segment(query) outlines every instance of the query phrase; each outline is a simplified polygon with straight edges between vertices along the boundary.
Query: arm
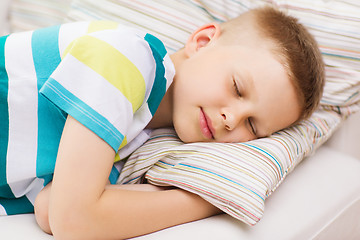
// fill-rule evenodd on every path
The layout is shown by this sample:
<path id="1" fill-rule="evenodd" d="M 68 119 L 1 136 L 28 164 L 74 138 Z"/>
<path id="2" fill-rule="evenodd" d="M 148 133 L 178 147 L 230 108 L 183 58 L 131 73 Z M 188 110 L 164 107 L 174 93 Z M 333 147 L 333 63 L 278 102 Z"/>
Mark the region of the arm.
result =
<path id="1" fill-rule="evenodd" d="M 51 181 L 47 186 L 45 186 L 37 196 L 34 205 L 35 214 L 36 220 L 40 228 L 45 232 L 49 234 L 52 234 L 49 223 L 49 201 L 52 183 Z M 174 189 L 174 187 L 161 187 L 149 184 L 140 184 L 112 185 L 108 183 L 105 188 L 128 190 L 139 191 L 145 192 L 146 191 L 160 191 Z"/>
<path id="2" fill-rule="evenodd" d="M 111 147 L 84 126 L 71 117 L 67 118 L 59 148 L 54 177 L 50 193 L 49 212 L 49 221 L 52 232 L 57 239 L 112 239 L 127 238 L 148 233 L 175 225 L 211 216 L 220 211 L 201 198 L 188 192 L 178 189 L 162 191 L 140 191 L 126 190 L 119 188 L 106 188 L 107 180 L 112 166 L 115 153 Z"/>

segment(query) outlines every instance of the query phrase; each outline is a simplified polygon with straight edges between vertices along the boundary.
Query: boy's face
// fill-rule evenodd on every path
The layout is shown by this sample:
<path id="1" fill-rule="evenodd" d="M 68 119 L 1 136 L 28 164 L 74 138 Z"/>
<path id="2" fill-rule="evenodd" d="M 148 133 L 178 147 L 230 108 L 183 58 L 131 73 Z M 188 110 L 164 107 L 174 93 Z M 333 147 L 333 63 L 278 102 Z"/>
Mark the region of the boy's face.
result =
<path id="1" fill-rule="evenodd" d="M 213 44 L 202 48 L 185 60 L 177 70 L 173 88 L 173 122 L 176 132 L 184 142 L 196 142 L 200 141 L 213 142 L 242 142 L 266 136 L 291 125 L 300 117 L 300 109 L 295 90 L 284 67 L 277 61 L 269 49 L 262 46 L 233 46 Z"/>

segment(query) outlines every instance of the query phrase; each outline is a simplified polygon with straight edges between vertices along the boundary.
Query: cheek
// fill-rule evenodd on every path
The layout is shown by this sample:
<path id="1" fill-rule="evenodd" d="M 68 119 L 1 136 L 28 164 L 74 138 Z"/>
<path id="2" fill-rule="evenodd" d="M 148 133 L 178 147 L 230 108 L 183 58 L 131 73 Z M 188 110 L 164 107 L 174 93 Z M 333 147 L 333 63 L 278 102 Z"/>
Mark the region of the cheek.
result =
<path id="1" fill-rule="evenodd" d="M 210 87 L 214 84 L 216 84 L 218 80 L 224 78 L 222 77 L 221 76 L 222 72 L 218 70 L 220 66 L 213 66 L 209 64 L 202 62 L 190 62 L 185 66 L 184 66 L 181 73 L 182 81 L 186 82 L 192 90 L 193 89 L 204 90 Z"/>
<path id="2" fill-rule="evenodd" d="M 173 121 L 174 128 L 178 136 L 183 142 L 187 143 L 196 141 L 194 133 L 197 130 L 193 129 L 193 125 L 188 122 L 189 119 L 185 117 L 181 116 L 177 115 L 175 115 Z"/>
<path id="3" fill-rule="evenodd" d="M 237 143 L 241 142 L 245 142 L 250 141 L 255 139 L 255 137 L 245 128 L 240 128 L 239 126 L 239 128 L 227 133 L 224 137 L 220 139 L 220 141 L 225 142 Z"/>

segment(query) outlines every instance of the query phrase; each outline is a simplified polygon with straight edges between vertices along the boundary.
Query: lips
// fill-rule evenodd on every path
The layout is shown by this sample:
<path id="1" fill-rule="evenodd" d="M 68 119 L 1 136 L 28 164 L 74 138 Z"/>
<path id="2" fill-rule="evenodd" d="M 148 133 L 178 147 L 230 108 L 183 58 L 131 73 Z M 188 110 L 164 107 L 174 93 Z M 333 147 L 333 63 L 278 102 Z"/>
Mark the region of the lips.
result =
<path id="1" fill-rule="evenodd" d="M 205 138 L 210 139 L 214 139 L 214 134 L 215 132 L 213 128 L 211 123 L 211 119 L 206 115 L 202 108 L 200 108 L 200 129 Z"/>

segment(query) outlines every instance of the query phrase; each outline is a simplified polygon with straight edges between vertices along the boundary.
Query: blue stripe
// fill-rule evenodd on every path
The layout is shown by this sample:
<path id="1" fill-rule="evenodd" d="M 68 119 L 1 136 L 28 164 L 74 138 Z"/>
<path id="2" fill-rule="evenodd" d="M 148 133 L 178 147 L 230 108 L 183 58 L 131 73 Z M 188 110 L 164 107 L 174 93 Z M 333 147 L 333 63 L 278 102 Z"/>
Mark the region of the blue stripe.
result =
<path id="1" fill-rule="evenodd" d="M 279 162 L 270 154 L 264 150 L 260 148 L 253 145 L 248 144 L 246 143 L 242 143 L 245 145 L 249 147 L 250 147 L 254 148 L 264 153 L 268 156 L 271 157 L 278 166 L 280 170 L 280 174 L 282 178 L 283 176 L 283 171 L 281 166 Z"/>
<path id="2" fill-rule="evenodd" d="M 214 172 L 212 172 L 208 170 L 190 165 L 181 163 L 177 164 L 183 166 L 184 166 L 195 169 L 200 170 L 204 172 L 206 172 L 219 177 L 226 180 L 236 184 L 253 193 L 258 196 L 258 197 L 264 201 L 265 201 L 265 199 L 257 193 L 250 189 L 244 185 L 231 179 L 225 177 L 221 175 Z"/>
<path id="3" fill-rule="evenodd" d="M 32 50 L 34 61 L 34 63 L 39 85 L 43 85 L 44 83 L 49 77 L 59 64 L 61 60 L 59 49 L 59 44 L 58 42 L 60 26 L 55 26 L 48 28 L 40 29 L 33 32 L 32 37 Z"/>
<path id="4" fill-rule="evenodd" d="M 336 54 L 334 54 L 322 52 L 322 55 L 333 57 L 335 57 L 351 60 L 360 61 L 360 58 L 348 56 Z"/>
<path id="5" fill-rule="evenodd" d="M 42 94 L 56 105 L 73 117 L 85 126 L 96 134 L 106 142 L 117 152 L 124 138 L 124 136 L 104 117 L 94 110 L 84 102 L 78 98 L 66 89 L 55 80 L 51 78 L 44 84 L 44 87 L 40 91 L 41 95 Z"/>
<path id="6" fill-rule="evenodd" d="M 43 96 L 39 93 L 38 98 L 38 144 L 36 166 L 37 177 L 47 176 L 44 183 L 47 184 L 49 180 L 48 175 L 52 174 L 54 170 L 56 157 L 61 136 L 65 121 L 64 115 L 50 102 Z M 32 50 L 33 58 L 37 79 L 38 90 L 40 90 L 43 85 L 59 64 L 61 60 L 58 43 L 60 25 L 48 28 L 40 29 L 33 32 L 31 46 L 32 44 Z"/>
<path id="7" fill-rule="evenodd" d="M 111 184 L 116 184 L 117 181 L 120 174 L 120 173 L 115 166 L 113 166 L 111 172 L 109 176 L 109 180 Z"/>
<path id="8" fill-rule="evenodd" d="M 159 39 L 154 36 L 150 34 L 146 34 L 144 38 L 149 44 L 153 51 L 155 50 L 162 60 L 165 57 L 167 53 L 166 49 L 164 45 Z"/>
<path id="9" fill-rule="evenodd" d="M 4 207 L 5 210 L 7 215 L 23 214 L 28 213 L 32 213 L 34 212 L 34 208 L 33 206 L 26 196 L 24 196 L 20 198 L 8 199 L 0 198 L 0 205 Z"/>
<path id="10" fill-rule="evenodd" d="M 135 178 L 130 179 L 127 181 L 122 184 L 128 184 L 134 181 L 135 180 L 139 179 L 139 178 L 143 176 L 136 176 L 138 177 L 133 177 Z"/>
<path id="11" fill-rule="evenodd" d="M 156 70 L 154 83 L 151 92 L 147 101 L 151 114 L 154 115 L 166 91 L 166 86 L 165 69 L 163 63 L 163 59 L 167 53 L 165 48 L 162 42 L 151 34 L 146 34 L 145 38 L 144 38 L 148 43 L 152 51 L 152 53 L 156 63 Z"/>
<path id="12" fill-rule="evenodd" d="M 6 168 L 7 154 L 9 131 L 9 125 L 8 98 L 8 77 L 7 72 L 5 66 L 5 44 L 7 39 L 7 35 L 3 37 L 0 37 L 0 120 L 0 179 L 0 196 L 3 197 L 14 197 L 14 196 L 8 184 L 7 185 Z"/>

